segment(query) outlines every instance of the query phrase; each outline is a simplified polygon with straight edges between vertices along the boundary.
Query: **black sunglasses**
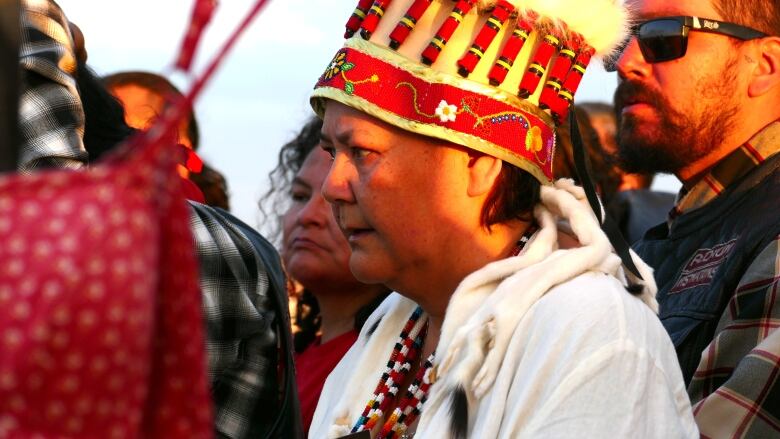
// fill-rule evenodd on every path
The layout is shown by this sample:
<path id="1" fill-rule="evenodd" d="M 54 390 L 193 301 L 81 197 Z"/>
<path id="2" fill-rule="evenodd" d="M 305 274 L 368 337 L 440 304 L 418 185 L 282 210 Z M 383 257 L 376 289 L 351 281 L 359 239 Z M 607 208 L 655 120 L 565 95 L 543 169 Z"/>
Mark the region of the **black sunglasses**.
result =
<path id="1" fill-rule="evenodd" d="M 674 60 L 683 57 L 687 52 L 688 34 L 691 30 L 725 35 L 742 40 L 750 40 L 766 37 L 767 35 L 754 29 L 732 23 L 690 16 L 672 16 L 652 19 L 633 25 L 630 30 L 631 36 L 636 36 L 641 51 L 647 63 L 657 63 Z M 615 71 L 617 61 L 632 37 L 628 38 L 613 57 L 604 60 L 606 71 Z"/>

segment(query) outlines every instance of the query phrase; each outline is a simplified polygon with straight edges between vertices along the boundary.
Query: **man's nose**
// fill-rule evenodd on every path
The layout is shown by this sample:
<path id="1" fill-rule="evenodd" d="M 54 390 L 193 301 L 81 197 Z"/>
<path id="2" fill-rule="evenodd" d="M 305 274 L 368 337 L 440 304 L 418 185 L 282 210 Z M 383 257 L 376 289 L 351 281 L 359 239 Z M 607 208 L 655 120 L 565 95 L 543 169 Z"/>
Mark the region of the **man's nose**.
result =
<path id="1" fill-rule="evenodd" d="M 616 60 L 615 64 L 618 74 L 621 79 L 629 79 L 639 77 L 645 77 L 649 75 L 651 67 L 646 61 L 641 51 L 636 37 L 631 37 L 626 46 Z"/>

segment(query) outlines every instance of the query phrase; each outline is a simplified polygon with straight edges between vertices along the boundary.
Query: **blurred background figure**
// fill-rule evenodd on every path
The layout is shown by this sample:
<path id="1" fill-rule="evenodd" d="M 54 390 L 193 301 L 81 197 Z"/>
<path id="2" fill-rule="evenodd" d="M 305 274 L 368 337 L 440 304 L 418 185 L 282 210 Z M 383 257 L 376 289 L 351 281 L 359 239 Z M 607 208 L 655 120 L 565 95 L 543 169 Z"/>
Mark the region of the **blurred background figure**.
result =
<path id="1" fill-rule="evenodd" d="M 136 131 L 127 124 L 124 118 L 124 110 L 121 103 L 109 92 L 98 75 L 83 61 L 79 61 L 77 81 L 81 102 L 83 106 L 85 123 L 84 130 L 83 143 L 88 154 L 90 163 L 95 163 L 129 137 Z"/>
<path id="2" fill-rule="evenodd" d="M 153 73 L 140 71 L 117 72 L 103 78 L 104 82 L 109 91 L 123 104 L 126 122 L 130 127 L 143 130 L 149 127 L 165 109 L 175 101 L 183 97 L 181 93 L 172 83 L 162 76 Z M 204 171 L 204 163 L 195 153 L 199 146 L 200 135 L 197 120 L 193 110 L 187 119 L 182 121 L 179 130 L 179 142 L 186 150 L 187 158 L 185 164 L 179 168 L 182 177 L 187 178 L 198 187 L 199 193 L 193 195 L 192 200 L 228 210 L 229 204 L 226 180 L 223 175 L 211 167 Z M 205 171 L 206 175 L 198 177 L 192 176 Z"/>
<path id="3" fill-rule="evenodd" d="M 619 189 L 621 182 L 621 173 L 615 166 L 611 155 L 605 152 L 600 141 L 599 136 L 587 114 L 582 108 L 575 106 L 572 110 L 576 115 L 584 148 L 590 161 L 593 181 L 604 205 L 609 204 Z M 571 178 L 578 184 L 582 183 L 575 168 L 573 147 L 571 137 L 570 125 L 567 120 L 557 131 L 556 147 L 553 164 L 554 174 L 558 178 Z"/>
<path id="4" fill-rule="evenodd" d="M 668 214 L 674 204 L 675 194 L 668 192 L 650 190 L 654 178 L 654 174 L 633 174 L 625 172 L 621 167 L 617 153 L 616 130 L 617 119 L 612 105 L 599 102 L 591 102 L 577 105 L 575 109 L 583 143 L 590 160 L 594 182 L 607 212 L 616 222 L 628 243 L 633 243 L 640 239 L 648 229 L 666 220 Z M 575 170 L 569 124 L 565 123 L 560 130 L 555 155 L 554 168 L 557 176 L 573 178 L 580 185 L 580 181 Z"/>
<path id="5" fill-rule="evenodd" d="M 228 213 L 191 200 L 189 204 L 189 227 L 192 232 L 199 264 L 200 285 L 205 326 L 209 382 L 215 410 L 215 431 L 218 438 L 266 437 L 275 426 L 282 437 L 297 437 L 300 430 L 296 388 L 293 375 L 292 356 L 293 346 L 287 309 L 286 285 L 279 255 L 271 244 L 250 227 Z M 84 104 L 86 123 L 84 142 L 92 161 L 98 159 L 128 137 L 134 130 L 127 126 L 121 104 L 106 89 L 102 81 L 85 66 L 79 69 L 79 86 Z M 217 172 L 205 167 L 203 173 L 189 175 L 201 179 L 205 194 L 215 200 L 215 207 L 228 208 L 225 179 Z"/>
<path id="6" fill-rule="evenodd" d="M 194 173 L 194 169 L 180 166 L 179 171 L 185 182 L 200 182 L 204 195 L 208 195 L 215 206 L 205 205 L 190 196 L 189 223 L 195 242 L 195 249 L 199 262 L 200 285 L 207 336 L 206 341 L 209 378 L 215 409 L 215 429 L 217 437 L 236 439 L 252 437 L 265 437 L 272 432 L 283 437 L 297 437 L 300 430 L 300 420 L 292 361 L 293 346 L 288 315 L 285 281 L 280 258 L 274 247 L 253 229 L 229 214 L 213 207 L 229 208 L 225 178 L 213 169 L 204 167 L 203 175 Z M 165 78 L 147 72 L 129 72 L 112 75 L 105 80 L 105 85 L 125 104 L 124 120 L 112 118 L 113 124 L 127 124 L 137 129 L 147 129 L 181 94 Z M 179 126 L 179 143 L 190 150 L 198 148 L 199 134 L 196 118 L 192 115 Z M 96 84 L 93 91 L 98 96 L 100 84 Z M 96 99 L 106 107 L 109 100 Z M 92 120 L 88 110 L 87 121 Z M 86 145 L 91 150 L 92 141 Z"/>
<path id="7" fill-rule="evenodd" d="M 279 154 L 279 163 L 270 176 L 271 190 L 263 201 L 273 201 L 273 212 L 285 212 L 281 218 L 282 238 L 282 257 L 289 277 L 297 283 L 296 323 L 299 330 L 295 333 L 296 371 L 304 428 L 308 431 L 325 379 L 356 340 L 359 332 L 368 317 L 387 295 L 389 291 L 382 285 L 369 285 L 358 282 L 349 269 L 350 248 L 334 217 L 329 203 L 322 197 L 321 187 L 330 167 L 331 157 L 318 146 L 322 121 L 313 116 L 293 140 L 283 146 Z"/>
<path id="8" fill-rule="evenodd" d="M 77 169 L 86 165 L 88 157 L 83 144 L 84 126 L 84 114 L 76 82 L 78 61 L 86 61 L 86 52 L 78 48 L 67 19 L 58 5 L 52 1 L 40 1 L 24 0 L 19 3 L 22 9 L 19 60 L 22 73 L 22 88 L 19 100 L 19 121 L 20 145 L 17 169 L 23 173 L 44 168 L 58 168 Z"/>
<path id="9" fill-rule="evenodd" d="M 637 189 L 649 189 L 653 181 L 654 174 L 638 174 L 628 173 L 622 170 L 617 163 L 617 117 L 613 105 L 602 102 L 585 102 L 577 105 L 587 116 L 598 137 L 603 152 L 607 154 L 608 160 L 616 167 L 621 179 L 618 191 L 625 191 Z"/>
<path id="10" fill-rule="evenodd" d="M 213 207 L 218 207 L 228 211 L 230 210 L 229 194 L 226 179 L 220 172 L 212 168 L 209 164 L 204 162 L 200 173 L 191 173 L 189 177 L 200 189 L 203 193 L 206 204 Z"/>
<path id="11" fill-rule="evenodd" d="M 103 78 L 105 84 L 111 92 L 124 105 L 126 122 L 132 127 L 143 130 L 151 126 L 157 119 L 175 100 L 184 97 L 181 93 L 172 83 L 162 76 L 153 73 L 140 71 L 129 71 L 111 74 Z M 199 142 L 199 129 L 194 113 L 190 113 L 190 118 L 182 121 L 179 130 L 179 142 L 184 146 L 190 149 L 196 150 Z"/>

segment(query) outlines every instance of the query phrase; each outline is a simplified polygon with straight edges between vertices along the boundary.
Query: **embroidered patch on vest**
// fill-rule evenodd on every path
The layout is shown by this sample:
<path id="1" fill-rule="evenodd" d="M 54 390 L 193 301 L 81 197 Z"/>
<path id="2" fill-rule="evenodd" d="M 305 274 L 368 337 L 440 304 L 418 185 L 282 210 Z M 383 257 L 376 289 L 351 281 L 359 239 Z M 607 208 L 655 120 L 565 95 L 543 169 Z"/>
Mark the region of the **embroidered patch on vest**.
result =
<path id="1" fill-rule="evenodd" d="M 676 294 L 692 288 L 705 285 L 709 285 L 722 262 L 724 261 L 736 244 L 736 238 L 725 243 L 719 244 L 711 248 L 703 248 L 696 251 L 696 252 L 682 271 L 680 276 L 668 294 Z"/>

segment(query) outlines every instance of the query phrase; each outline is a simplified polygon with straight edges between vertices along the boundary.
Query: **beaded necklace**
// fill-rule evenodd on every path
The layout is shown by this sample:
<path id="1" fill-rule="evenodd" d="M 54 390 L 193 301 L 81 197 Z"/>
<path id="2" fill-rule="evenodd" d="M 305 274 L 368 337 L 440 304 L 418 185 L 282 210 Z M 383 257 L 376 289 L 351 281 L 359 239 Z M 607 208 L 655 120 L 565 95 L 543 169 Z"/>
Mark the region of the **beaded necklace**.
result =
<path id="1" fill-rule="evenodd" d="M 419 370 L 414 380 L 407 390 L 405 397 L 395 409 L 383 427 L 378 437 L 390 439 L 398 437 L 406 437 L 403 435 L 420 414 L 423 406 L 427 399 L 429 389 L 432 383 L 431 374 L 435 353 L 434 351 L 427 359 L 424 364 Z"/>
<path id="2" fill-rule="evenodd" d="M 365 430 L 371 431 L 384 414 L 392 400 L 398 394 L 399 386 L 407 376 L 422 347 L 427 332 L 428 324 L 428 318 L 421 319 L 423 309 L 417 306 L 402 330 L 391 354 L 386 367 L 372 396 L 351 432 L 355 433 Z M 405 396 L 399 405 L 387 419 L 377 439 L 392 439 L 408 428 L 418 416 L 427 396 L 427 391 L 431 384 L 428 378 L 432 367 L 433 353 L 420 369 L 414 381 L 407 390 Z"/>
<path id="3" fill-rule="evenodd" d="M 428 317 L 421 319 L 424 310 L 418 306 L 411 315 L 401 332 L 388 361 L 386 367 L 372 396 L 350 433 L 356 433 L 366 430 L 371 431 L 384 414 L 393 398 L 397 395 L 400 385 L 406 378 L 411 369 L 411 365 L 419 355 L 427 333 L 428 325 Z M 435 352 L 430 355 L 419 369 L 414 380 L 407 389 L 403 398 L 383 425 L 376 439 L 390 439 L 406 437 L 405 433 L 420 414 L 427 399 L 429 389 L 435 379 L 431 378 Z M 511 256 L 518 256 L 538 227 L 530 226 L 512 250 Z"/>

